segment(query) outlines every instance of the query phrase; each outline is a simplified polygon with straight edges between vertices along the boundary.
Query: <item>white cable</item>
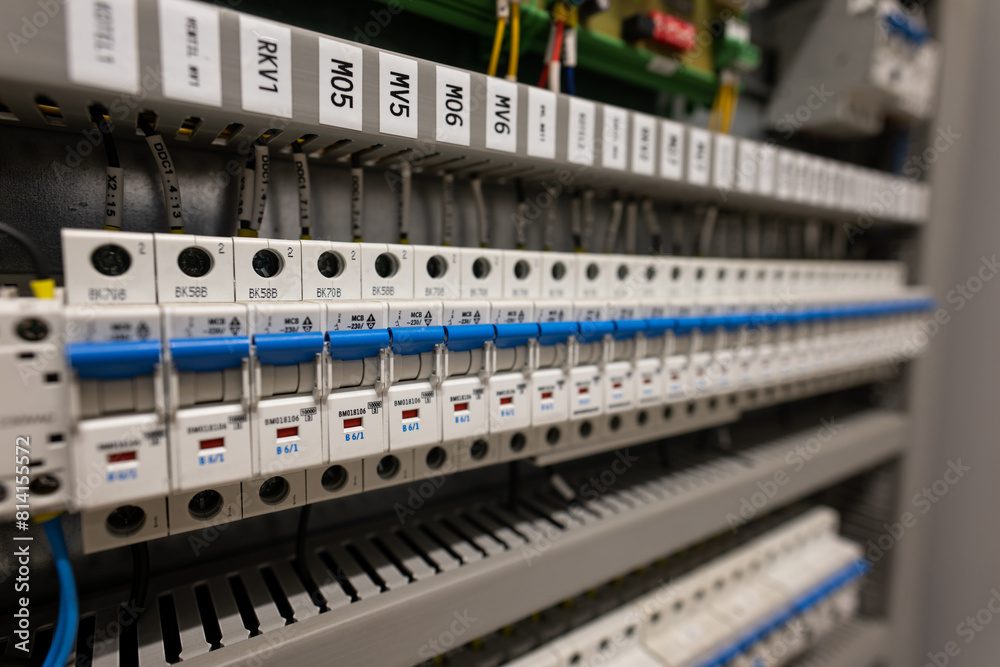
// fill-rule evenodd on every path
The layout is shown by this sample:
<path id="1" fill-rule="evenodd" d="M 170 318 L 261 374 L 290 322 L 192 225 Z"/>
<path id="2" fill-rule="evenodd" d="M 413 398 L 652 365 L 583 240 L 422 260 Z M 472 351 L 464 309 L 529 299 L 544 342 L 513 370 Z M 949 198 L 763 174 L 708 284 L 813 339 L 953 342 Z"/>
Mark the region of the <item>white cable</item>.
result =
<path id="1" fill-rule="evenodd" d="M 548 86 L 551 91 L 556 93 L 560 93 L 561 81 L 561 63 L 557 60 L 551 60 L 549 64 Z"/>
<path id="2" fill-rule="evenodd" d="M 578 62 L 578 46 L 577 29 L 567 25 L 564 30 L 564 64 L 567 68 L 572 67 L 576 67 Z"/>
<path id="3" fill-rule="evenodd" d="M 442 206 L 441 245 L 446 246 L 452 245 L 455 222 L 455 204 L 454 181 L 454 175 L 450 173 L 444 173 L 442 180 Z"/>

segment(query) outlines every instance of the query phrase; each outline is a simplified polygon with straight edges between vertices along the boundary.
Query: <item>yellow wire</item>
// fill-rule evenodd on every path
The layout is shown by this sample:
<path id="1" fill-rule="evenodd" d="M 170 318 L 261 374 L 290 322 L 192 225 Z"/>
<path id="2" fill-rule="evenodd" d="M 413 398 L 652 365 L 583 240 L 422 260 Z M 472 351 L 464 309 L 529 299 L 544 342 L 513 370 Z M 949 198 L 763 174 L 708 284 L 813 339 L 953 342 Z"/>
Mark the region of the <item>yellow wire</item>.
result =
<path id="1" fill-rule="evenodd" d="M 735 117 L 739 99 L 738 91 L 735 85 L 730 87 L 729 116 L 729 121 L 726 128 L 727 134 L 731 130 Z"/>
<path id="2" fill-rule="evenodd" d="M 724 133 L 728 117 L 729 99 L 728 86 L 723 85 L 720 92 L 721 97 L 718 126 L 717 130 Z"/>
<path id="3" fill-rule="evenodd" d="M 489 76 L 496 76 L 498 68 L 501 48 L 506 25 L 506 20 L 503 18 L 498 18 L 494 42 L 490 60 L 488 72 Z"/>
<path id="4" fill-rule="evenodd" d="M 520 2 L 514 2 L 511 8 L 511 48 L 508 67 L 508 79 L 512 81 L 516 81 L 518 72 L 520 41 L 520 29 L 521 25 L 520 14 Z"/>

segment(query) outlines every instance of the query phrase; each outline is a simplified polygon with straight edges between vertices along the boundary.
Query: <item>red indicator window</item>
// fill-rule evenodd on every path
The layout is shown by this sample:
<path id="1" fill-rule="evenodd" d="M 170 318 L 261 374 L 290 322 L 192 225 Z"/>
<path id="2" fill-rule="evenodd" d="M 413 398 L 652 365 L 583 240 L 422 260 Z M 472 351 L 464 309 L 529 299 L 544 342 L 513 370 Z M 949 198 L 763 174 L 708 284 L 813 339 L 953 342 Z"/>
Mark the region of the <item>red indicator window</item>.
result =
<path id="1" fill-rule="evenodd" d="M 613 388 L 615 389 L 619 389 L 622 387 L 622 383 L 618 382 L 619 383 L 613 383 Z"/>
<path id="2" fill-rule="evenodd" d="M 650 384 L 652 383 L 652 379 L 648 377 L 647 377 L 643 379 L 643 383 L 646 384 Z"/>
<path id="3" fill-rule="evenodd" d="M 513 397 L 501 397 L 500 400 L 500 405 L 505 405 L 513 403 Z"/>
<path id="4" fill-rule="evenodd" d="M 277 429 L 276 436 L 279 439 L 293 437 L 298 437 L 299 430 L 297 426 L 294 427 L 290 427 L 282 428 Z"/>
<path id="5" fill-rule="evenodd" d="M 133 451 L 128 452 L 122 452 L 110 454 L 108 456 L 108 463 L 116 463 L 129 461 L 133 461 L 137 459 L 137 452 Z"/>
<path id="6" fill-rule="evenodd" d="M 361 427 L 363 422 L 363 418 L 357 417 L 353 418 L 344 419 L 344 429 L 347 429 Z"/>
<path id="7" fill-rule="evenodd" d="M 553 394 L 553 392 L 544 392 L 540 395 L 543 400 L 547 400 L 552 398 Z"/>
<path id="8" fill-rule="evenodd" d="M 404 420 L 417 418 L 419 413 L 419 409 L 412 409 L 408 410 L 404 410 L 402 413 L 402 419 Z"/>
<path id="9" fill-rule="evenodd" d="M 589 388 L 587 387 L 580 387 L 578 390 L 578 394 L 585 394 L 589 393 Z"/>
<path id="10" fill-rule="evenodd" d="M 464 411 L 468 410 L 468 403 L 457 403 L 453 405 L 456 412 Z"/>
<path id="11" fill-rule="evenodd" d="M 220 448 L 224 446 L 224 438 L 213 438 L 215 439 L 201 440 L 199 446 L 201 450 Z"/>

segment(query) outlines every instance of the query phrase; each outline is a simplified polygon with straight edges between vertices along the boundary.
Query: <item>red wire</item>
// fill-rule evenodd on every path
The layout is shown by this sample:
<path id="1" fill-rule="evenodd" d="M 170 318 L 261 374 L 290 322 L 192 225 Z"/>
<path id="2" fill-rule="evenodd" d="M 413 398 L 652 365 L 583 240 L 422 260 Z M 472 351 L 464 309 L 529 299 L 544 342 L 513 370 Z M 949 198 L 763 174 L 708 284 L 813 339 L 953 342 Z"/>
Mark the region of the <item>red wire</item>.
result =
<path id="1" fill-rule="evenodd" d="M 542 88 L 546 87 L 547 83 L 550 63 L 557 60 L 561 60 L 561 55 L 564 31 L 564 21 L 556 21 L 556 33 L 552 53 L 552 60 L 544 64 L 538 86 Z"/>

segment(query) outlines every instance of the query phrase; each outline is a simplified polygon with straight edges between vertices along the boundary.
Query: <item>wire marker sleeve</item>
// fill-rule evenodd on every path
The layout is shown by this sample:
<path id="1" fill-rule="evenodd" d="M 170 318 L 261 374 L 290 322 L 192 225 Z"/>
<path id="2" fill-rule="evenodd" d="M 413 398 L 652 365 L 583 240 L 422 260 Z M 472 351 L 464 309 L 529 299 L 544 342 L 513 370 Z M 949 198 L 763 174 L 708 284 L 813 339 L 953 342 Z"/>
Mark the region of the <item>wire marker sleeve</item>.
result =
<path id="1" fill-rule="evenodd" d="M 269 150 L 267 144 L 254 144 L 255 162 L 255 180 L 256 194 L 254 198 L 254 210 L 252 220 L 254 223 L 254 229 L 259 230 L 262 224 L 267 196 L 269 177 Z"/>
<path id="2" fill-rule="evenodd" d="M 293 158 L 298 182 L 300 234 L 302 239 L 311 239 L 311 185 L 307 155 L 301 151 L 301 147 L 296 144 L 293 150 Z"/>
<path id="3" fill-rule="evenodd" d="M 184 225 L 181 198 L 177 175 L 169 152 L 161 135 L 154 133 L 146 136 L 146 140 L 155 158 L 161 177 L 170 229 L 172 232 L 183 233 Z"/>
<path id="4" fill-rule="evenodd" d="M 120 167 L 109 166 L 106 169 L 106 196 L 104 228 L 110 230 L 120 231 L 122 226 L 122 193 L 124 185 L 124 169 Z"/>

